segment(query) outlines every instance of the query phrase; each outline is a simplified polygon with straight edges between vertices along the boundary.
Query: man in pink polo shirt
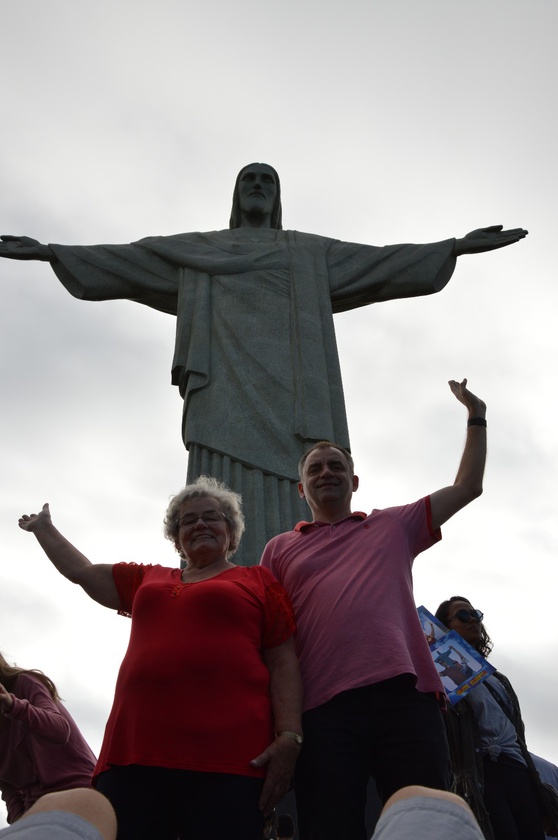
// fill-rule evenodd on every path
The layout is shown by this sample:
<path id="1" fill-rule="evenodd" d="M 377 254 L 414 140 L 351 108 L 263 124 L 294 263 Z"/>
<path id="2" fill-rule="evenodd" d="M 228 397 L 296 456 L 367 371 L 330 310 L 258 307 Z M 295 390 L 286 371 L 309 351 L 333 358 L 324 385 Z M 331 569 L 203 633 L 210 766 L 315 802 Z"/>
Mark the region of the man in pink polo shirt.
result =
<path id="1" fill-rule="evenodd" d="M 312 510 L 313 522 L 300 522 L 293 531 L 277 536 L 267 544 L 262 560 L 290 594 L 297 618 L 297 646 L 305 689 L 304 742 L 295 777 L 300 840 L 366 840 L 364 816 L 368 778 L 373 775 L 383 803 L 400 787 L 415 785 L 444 789 L 449 787 L 449 755 L 440 705 L 444 692 L 419 622 L 413 597 L 412 566 L 415 557 L 441 539 L 440 525 L 481 494 L 486 454 L 486 404 L 467 389 L 467 380 L 448 383 L 455 396 L 468 410 L 467 439 L 455 483 L 412 504 L 364 513 L 351 511 L 352 495 L 359 483 L 349 451 L 329 441 L 316 444 L 301 458 L 299 491 Z"/>

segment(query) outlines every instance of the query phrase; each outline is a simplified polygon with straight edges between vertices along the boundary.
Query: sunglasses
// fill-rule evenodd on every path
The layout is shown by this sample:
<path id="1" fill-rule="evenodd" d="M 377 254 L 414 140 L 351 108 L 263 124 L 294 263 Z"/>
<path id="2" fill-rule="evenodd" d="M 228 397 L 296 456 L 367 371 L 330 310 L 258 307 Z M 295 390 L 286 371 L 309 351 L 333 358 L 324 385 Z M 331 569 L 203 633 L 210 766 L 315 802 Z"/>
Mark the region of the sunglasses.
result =
<path id="1" fill-rule="evenodd" d="M 464 623 L 468 623 L 472 621 L 482 622 L 484 615 L 481 611 L 476 609 L 468 610 L 464 609 L 460 609 L 452 616 L 448 618 L 448 622 L 456 618 L 460 621 Z"/>

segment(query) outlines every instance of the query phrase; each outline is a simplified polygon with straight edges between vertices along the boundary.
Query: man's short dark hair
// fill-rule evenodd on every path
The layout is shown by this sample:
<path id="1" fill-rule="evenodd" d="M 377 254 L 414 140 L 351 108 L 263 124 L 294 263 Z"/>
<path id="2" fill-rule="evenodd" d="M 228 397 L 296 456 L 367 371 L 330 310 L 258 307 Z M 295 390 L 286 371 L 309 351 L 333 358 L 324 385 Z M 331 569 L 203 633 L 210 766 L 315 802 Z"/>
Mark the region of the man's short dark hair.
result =
<path id="1" fill-rule="evenodd" d="M 288 814 L 277 815 L 275 829 L 277 838 L 294 838 L 295 829 L 292 817 Z"/>
<path id="2" fill-rule="evenodd" d="M 332 448 L 336 449 L 343 454 L 349 465 L 352 473 L 354 474 L 354 462 L 351 453 L 343 446 L 333 442 L 324 440 L 316 443 L 303 454 L 299 462 L 298 467 L 299 478 L 302 482 L 304 464 L 310 454 L 317 449 Z"/>

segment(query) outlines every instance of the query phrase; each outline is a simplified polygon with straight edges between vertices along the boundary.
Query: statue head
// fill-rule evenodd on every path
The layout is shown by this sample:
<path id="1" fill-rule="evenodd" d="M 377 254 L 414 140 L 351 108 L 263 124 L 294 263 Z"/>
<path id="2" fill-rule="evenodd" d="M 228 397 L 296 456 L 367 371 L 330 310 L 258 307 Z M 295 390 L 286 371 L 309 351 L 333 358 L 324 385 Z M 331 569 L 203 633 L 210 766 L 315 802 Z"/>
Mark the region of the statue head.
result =
<path id="1" fill-rule="evenodd" d="M 267 164 L 263 163 L 251 163 L 241 169 L 237 177 L 234 190 L 231 214 L 229 225 L 230 229 L 241 227 L 242 220 L 241 211 L 241 205 L 240 186 L 243 175 L 252 172 L 259 175 L 267 173 L 273 177 L 276 191 L 274 203 L 271 209 L 270 227 L 276 229 L 282 229 L 282 212 L 280 186 L 280 182 L 278 174 L 274 168 Z"/>

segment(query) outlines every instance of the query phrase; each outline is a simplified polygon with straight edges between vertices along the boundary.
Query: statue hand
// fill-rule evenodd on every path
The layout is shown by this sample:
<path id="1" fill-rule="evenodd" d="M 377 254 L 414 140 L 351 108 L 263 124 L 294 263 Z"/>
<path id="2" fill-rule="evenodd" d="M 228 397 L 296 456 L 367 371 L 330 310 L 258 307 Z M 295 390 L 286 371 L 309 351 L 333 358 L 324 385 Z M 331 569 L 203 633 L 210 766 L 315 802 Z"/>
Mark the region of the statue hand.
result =
<path id="1" fill-rule="evenodd" d="M 465 237 L 456 240 L 454 247 L 453 256 L 459 256 L 465 254 L 479 253 L 505 247 L 518 241 L 524 238 L 528 235 L 528 231 L 521 228 L 504 230 L 502 225 L 497 225 L 484 228 L 477 229 L 469 233 Z"/>
<path id="2" fill-rule="evenodd" d="M 34 239 L 24 236 L 4 235 L 0 237 L 0 257 L 23 260 L 37 260 L 50 261 L 54 259 L 54 256 L 48 245 L 44 245 Z"/>

